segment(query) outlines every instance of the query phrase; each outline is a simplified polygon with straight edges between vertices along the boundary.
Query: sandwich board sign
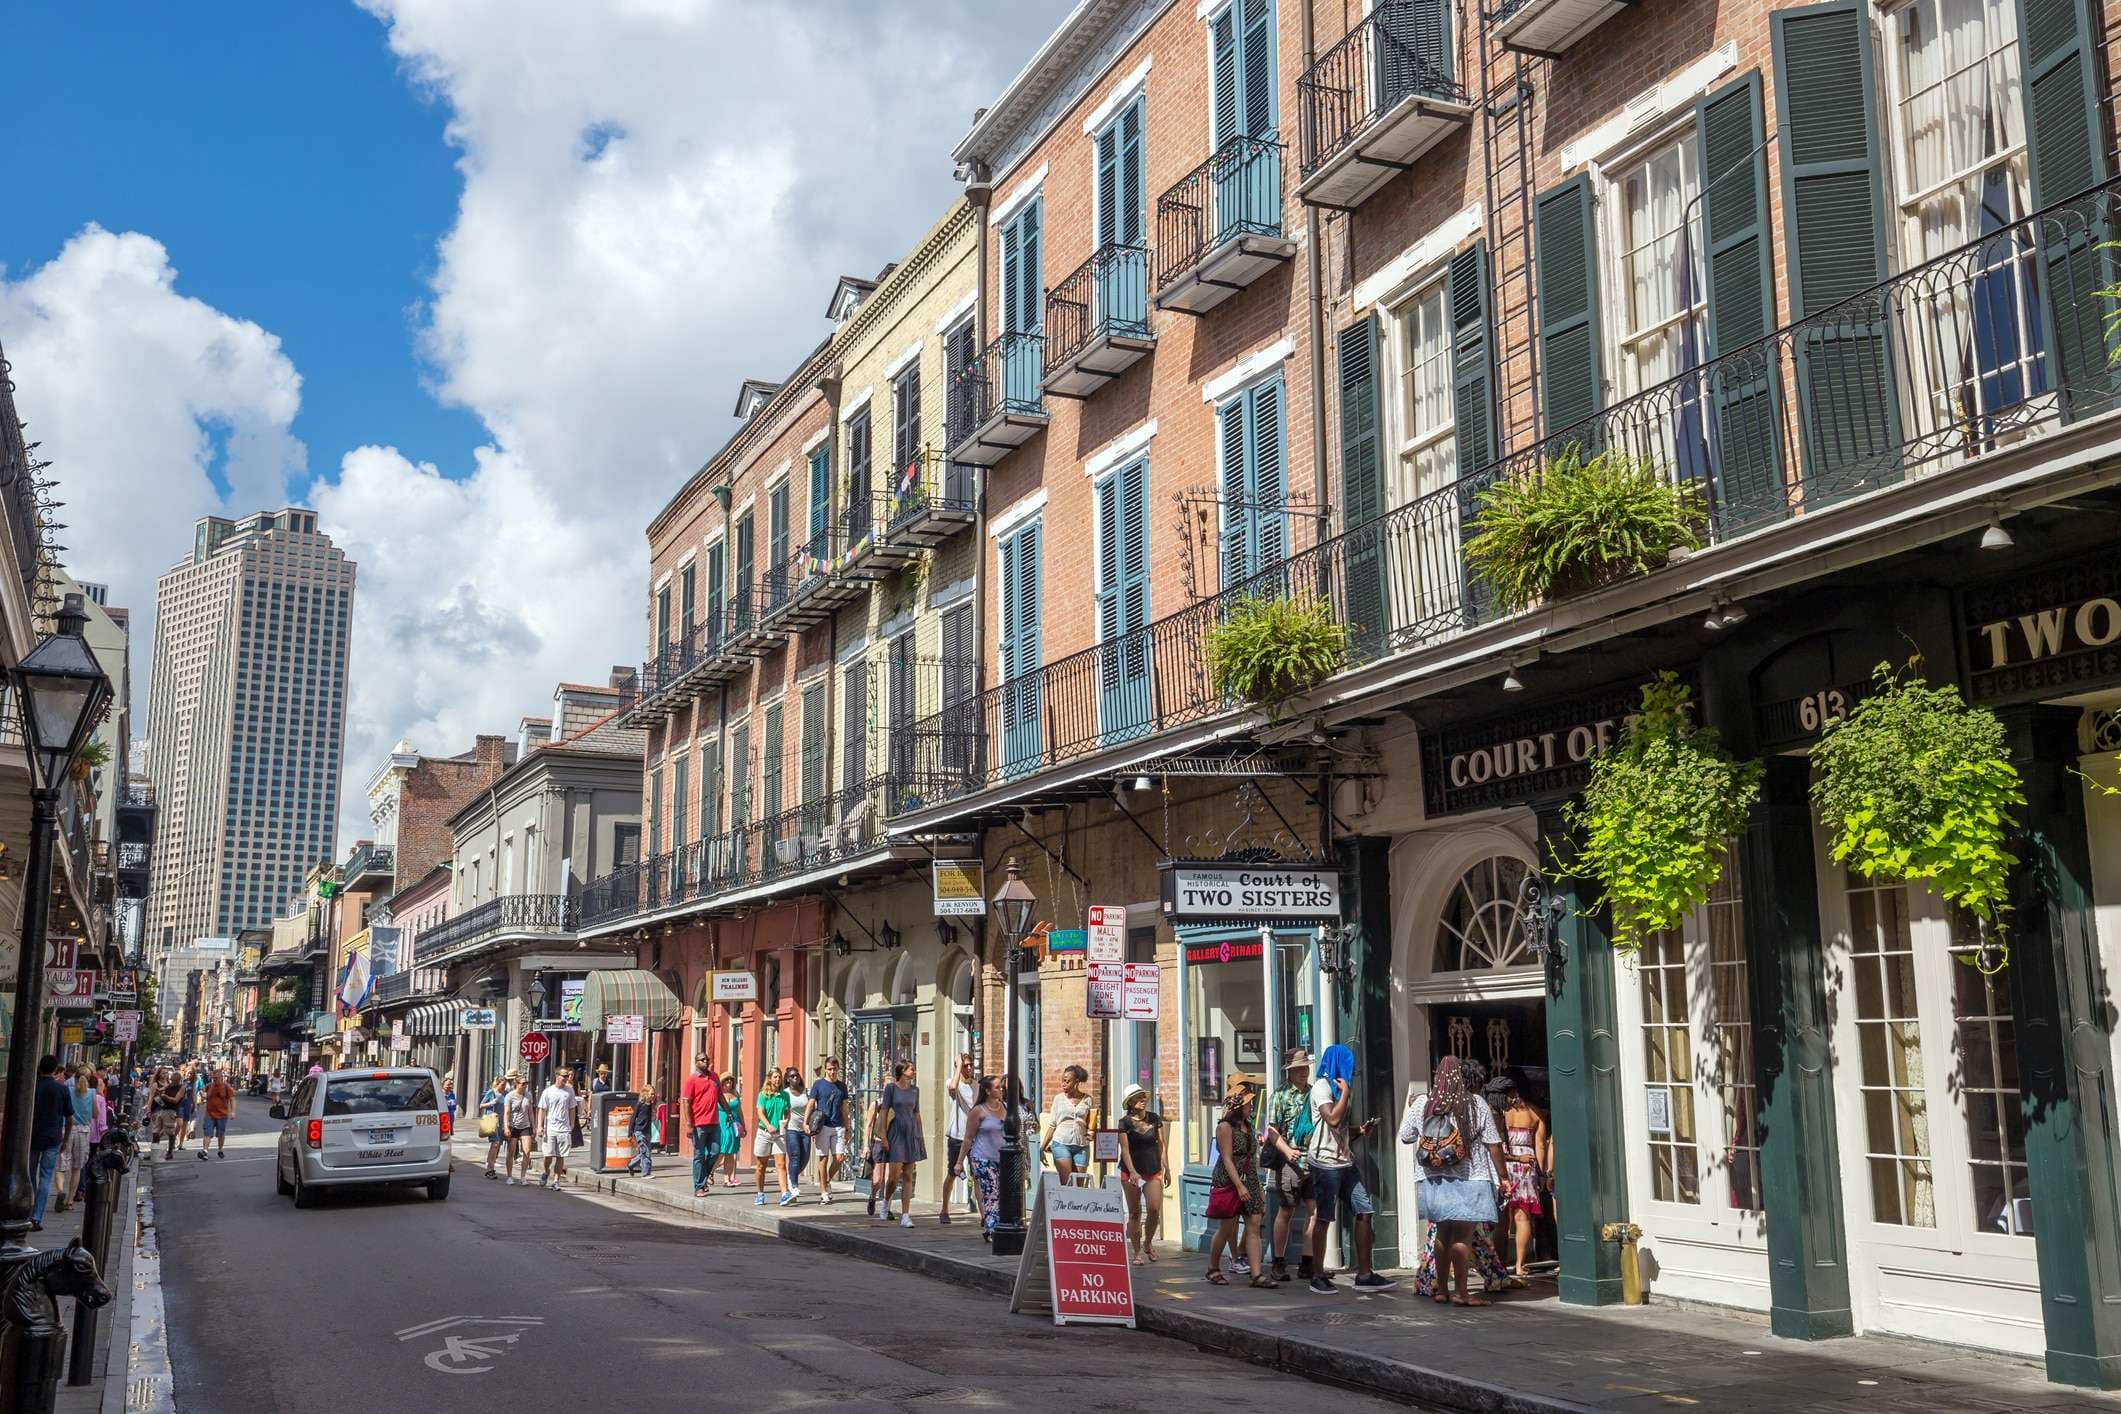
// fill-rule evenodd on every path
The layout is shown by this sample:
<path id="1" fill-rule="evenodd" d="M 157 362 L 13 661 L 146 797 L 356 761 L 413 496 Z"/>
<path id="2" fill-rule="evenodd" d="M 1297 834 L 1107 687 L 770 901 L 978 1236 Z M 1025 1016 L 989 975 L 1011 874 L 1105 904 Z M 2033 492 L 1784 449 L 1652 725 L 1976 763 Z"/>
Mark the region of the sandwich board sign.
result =
<path id="1" fill-rule="evenodd" d="M 1012 1291 L 1011 1312 L 1031 1314 L 1050 1313 L 1055 1324 L 1086 1323 L 1136 1325 L 1127 1242 L 1125 1206 L 1120 1188 L 1064 1185 L 1049 1176 L 1039 1183 L 1031 1224 Z"/>

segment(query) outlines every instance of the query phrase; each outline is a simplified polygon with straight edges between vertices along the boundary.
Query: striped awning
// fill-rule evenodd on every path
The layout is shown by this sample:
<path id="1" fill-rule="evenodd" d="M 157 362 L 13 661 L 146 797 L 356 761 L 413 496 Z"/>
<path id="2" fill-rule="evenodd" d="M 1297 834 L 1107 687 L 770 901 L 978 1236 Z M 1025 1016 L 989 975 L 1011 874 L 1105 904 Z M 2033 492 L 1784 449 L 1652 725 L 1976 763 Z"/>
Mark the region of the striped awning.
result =
<path id="1" fill-rule="evenodd" d="M 473 1006 L 469 1001 L 450 999 L 422 1004 L 411 1009 L 407 1014 L 405 1023 L 407 1035 L 431 1039 L 453 1039 L 462 1029 L 462 1017 Z"/>
<path id="2" fill-rule="evenodd" d="M 584 1031 L 602 1033 L 608 1016 L 637 1014 L 643 1016 L 647 1030 L 676 1029 L 680 1024 L 684 1007 L 678 995 L 660 974 L 644 969 L 590 971 L 586 976 L 582 1005 L 581 1026 Z"/>

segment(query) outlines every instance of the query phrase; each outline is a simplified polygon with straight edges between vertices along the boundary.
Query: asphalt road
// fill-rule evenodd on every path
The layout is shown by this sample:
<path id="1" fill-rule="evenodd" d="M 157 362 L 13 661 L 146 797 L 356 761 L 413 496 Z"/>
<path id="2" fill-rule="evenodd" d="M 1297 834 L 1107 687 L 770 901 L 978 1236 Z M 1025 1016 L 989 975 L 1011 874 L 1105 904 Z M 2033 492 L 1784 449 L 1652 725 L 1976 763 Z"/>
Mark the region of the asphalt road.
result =
<path id="1" fill-rule="evenodd" d="M 942 1407 L 1151 1411 L 1383 1410 L 1402 1407 L 1276 1374 L 1138 1331 L 1053 1327 L 1046 1319 L 1008 1315 L 1002 1299 L 772 1239 L 712 1229 L 675 1215 L 487 1181 L 460 1160 L 451 1198 L 437 1204 L 415 1189 L 338 1196 L 302 1213 L 273 1191 L 273 1126 L 260 1099 L 240 1104 L 225 1159 L 155 1161 L 153 1180 L 179 1414 L 330 1411 L 763 1410 Z"/>

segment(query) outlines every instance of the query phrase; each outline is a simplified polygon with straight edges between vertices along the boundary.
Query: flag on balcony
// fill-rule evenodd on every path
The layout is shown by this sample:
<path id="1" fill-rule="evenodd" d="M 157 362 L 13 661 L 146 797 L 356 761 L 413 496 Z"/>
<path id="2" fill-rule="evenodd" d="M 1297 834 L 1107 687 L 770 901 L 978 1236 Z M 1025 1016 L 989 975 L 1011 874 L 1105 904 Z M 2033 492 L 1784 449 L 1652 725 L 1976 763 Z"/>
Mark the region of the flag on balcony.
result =
<path id="1" fill-rule="evenodd" d="M 367 998 L 371 984 L 371 980 L 366 953 L 358 951 L 349 954 L 342 972 L 338 994 L 342 1015 L 348 1015 L 361 1009 Z"/>
<path id="2" fill-rule="evenodd" d="M 896 492 L 896 499 L 902 506 L 910 499 L 917 486 L 921 465 L 921 458 L 917 456 L 907 464 L 901 475 Z"/>

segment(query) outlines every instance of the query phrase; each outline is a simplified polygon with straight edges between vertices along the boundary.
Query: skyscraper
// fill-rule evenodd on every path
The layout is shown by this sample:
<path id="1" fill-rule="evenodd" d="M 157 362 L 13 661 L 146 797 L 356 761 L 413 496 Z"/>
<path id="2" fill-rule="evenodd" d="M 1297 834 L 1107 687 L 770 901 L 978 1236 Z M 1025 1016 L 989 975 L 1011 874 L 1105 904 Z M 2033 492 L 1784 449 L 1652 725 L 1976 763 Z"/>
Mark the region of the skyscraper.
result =
<path id="1" fill-rule="evenodd" d="M 349 631 L 356 567 L 317 527 L 313 510 L 289 508 L 233 520 L 209 516 L 196 522 L 192 552 L 159 579 L 148 725 L 147 765 L 161 808 L 146 940 L 157 962 L 168 949 L 188 949 L 200 937 L 230 938 L 246 927 L 265 927 L 311 865 L 333 856 L 345 706 Z"/>

